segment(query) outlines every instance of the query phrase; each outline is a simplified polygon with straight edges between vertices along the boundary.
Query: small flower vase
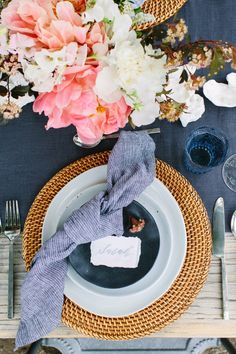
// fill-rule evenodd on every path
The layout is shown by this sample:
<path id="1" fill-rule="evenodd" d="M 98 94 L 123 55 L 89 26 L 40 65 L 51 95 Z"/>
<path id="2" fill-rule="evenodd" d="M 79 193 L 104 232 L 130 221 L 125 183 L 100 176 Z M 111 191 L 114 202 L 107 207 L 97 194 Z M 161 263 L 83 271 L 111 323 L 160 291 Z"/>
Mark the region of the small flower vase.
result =
<path id="1" fill-rule="evenodd" d="M 77 133 L 73 138 L 73 142 L 78 146 L 83 148 L 87 148 L 88 149 L 96 147 L 100 142 L 101 142 L 102 138 L 95 142 L 94 141 L 90 143 L 91 142 L 88 142 L 84 143 L 80 137 L 79 137 Z"/>

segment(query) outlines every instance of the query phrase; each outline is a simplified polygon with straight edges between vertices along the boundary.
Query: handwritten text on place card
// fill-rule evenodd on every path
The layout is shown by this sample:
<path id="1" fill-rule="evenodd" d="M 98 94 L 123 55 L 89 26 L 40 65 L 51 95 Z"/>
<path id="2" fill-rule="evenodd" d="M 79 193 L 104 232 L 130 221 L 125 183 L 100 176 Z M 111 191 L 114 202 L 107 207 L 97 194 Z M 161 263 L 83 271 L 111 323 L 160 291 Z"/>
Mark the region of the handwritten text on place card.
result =
<path id="1" fill-rule="evenodd" d="M 103 265 L 110 267 L 135 268 L 139 265 L 138 264 L 141 252 L 141 240 L 137 237 L 110 236 L 91 242 L 91 263 L 96 266 Z"/>

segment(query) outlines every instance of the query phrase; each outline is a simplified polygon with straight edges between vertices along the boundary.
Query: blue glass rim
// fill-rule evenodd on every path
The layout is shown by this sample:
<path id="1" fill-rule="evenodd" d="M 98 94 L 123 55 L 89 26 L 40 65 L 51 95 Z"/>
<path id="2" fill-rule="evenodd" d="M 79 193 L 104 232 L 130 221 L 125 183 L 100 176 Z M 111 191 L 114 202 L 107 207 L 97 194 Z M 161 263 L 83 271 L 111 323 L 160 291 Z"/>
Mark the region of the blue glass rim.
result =
<path id="1" fill-rule="evenodd" d="M 191 168 L 186 166 L 189 170 L 195 173 L 199 173 L 199 174 L 207 172 L 212 169 L 212 168 L 220 165 L 225 161 L 228 150 L 228 146 L 229 146 L 228 140 L 223 132 L 219 129 L 217 129 L 210 127 L 203 126 L 198 128 L 190 133 L 190 134 L 186 140 L 184 150 L 185 159 L 188 158 L 191 165 Z M 217 163 L 210 165 L 203 166 L 194 162 L 192 159 L 191 155 L 191 151 L 189 148 L 191 144 L 193 139 L 196 137 L 204 134 L 208 134 L 213 136 L 222 142 L 223 152 L 222 150 L 222 155 L 217 161 Z"/>

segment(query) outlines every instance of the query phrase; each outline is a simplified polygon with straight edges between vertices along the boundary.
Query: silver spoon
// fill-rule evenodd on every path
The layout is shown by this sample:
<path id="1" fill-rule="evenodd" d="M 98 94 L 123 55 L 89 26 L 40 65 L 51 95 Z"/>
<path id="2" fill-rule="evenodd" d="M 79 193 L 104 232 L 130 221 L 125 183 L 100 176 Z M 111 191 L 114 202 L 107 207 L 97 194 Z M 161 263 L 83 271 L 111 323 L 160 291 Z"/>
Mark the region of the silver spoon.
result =
<path id="1" fill-rule="evenodd" d="M 236 210 L 235 210 L 231 218 L 231 230 L 232 234 L 236 237 Z"/>

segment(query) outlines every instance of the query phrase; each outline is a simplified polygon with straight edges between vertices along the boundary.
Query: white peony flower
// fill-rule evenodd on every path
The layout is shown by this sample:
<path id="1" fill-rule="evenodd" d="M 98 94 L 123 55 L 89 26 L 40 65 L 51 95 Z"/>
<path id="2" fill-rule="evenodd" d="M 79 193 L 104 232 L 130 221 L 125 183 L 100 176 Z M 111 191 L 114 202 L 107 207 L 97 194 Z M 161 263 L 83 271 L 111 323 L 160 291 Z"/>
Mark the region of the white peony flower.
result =
<path id="1" fill-rule="evenodd" d="M 219 83 L 214 80 L 210 80 L 204 84 L 203 88 L 203 92 L 204 94 L 214 105 L 224 107 L 235 107 L 236 105 L 236 73 L 229 73 L 226 78 L 229 84 Z"/>
<path id="2" fill-rule="evenodd" d="M 113 21 L 115 17 L 120 15 L 120 11 L 117 4 L 113 1 L 109 0 L 96 0 L 96 1 L 95 5 L 91 8 L 87 9 L 83 14 L 83 23 L 94 22 L 100 22 L 104 20 L 105 17 L 105 19 Z"/>
<path id="3" fill-rule="evenodd" d="M 136 38 L 136 33 L 134 30 L 130 30 L 132 25 L 132 21 L 131 17 L 127 14 L 120 15 L 120 14 L 115 17 L 115 18 L 111 28 L 112 36 L 110 40 L 110 43 L 115 43 L 127 40 L 131 40 Z"/>
<path id="4" fill-rule="evenodd" d="M 202 116 L 205 111 L 204 99 L 199 95 L 197 94 L 193 94 L 186 103 L 187 108 L 182 114 L 180 117 L 180 120 L 183 126 L 186 127 L 188 123 L 198 120 Z"/>
<path id="5" fill-rule="evenodd" d="M 127 104 L 133 108 L 134 110 L 131 116 L 135 125 L 139 126 L 143 124 L 150 124 L 159 116 L 159 105 L 156 101 L 156 93 L 163 91 L 163 86 L 166 82 L 166 68 L 165 70 L 166 59 L 165 55 L 156 58 L 164 53 L 160 51 L 154 51 L 151 46 L 144 48 L 141 44 L 139 39 L 135 38 L 132 42 L 128 40 L 116 43 L 115 47 L 111 50 L 109 54 L 104 60 L 104 68 L 98 73 L 94 90 L 97 95 L 105 101 L 111 103 L 117 101 L 123 96 Z"/>
<path id="6" fill-rule="evenodd" d="M 115 66 L 108 66 L 103 68 L 101 72 L 98 73 L 94 90 L 97 95 L 103 100 L 108 103 L 112 103 L 117 101 L 121 98 L 123 94 L 120 85 Z"/>
<path id="7" fill-rule="evenodd" d="M 104 100 L 108 102 L 115 102 L 120 95 L 127 96 L 128 104 L 132 104 L 132 97 L 134 97 L 134 103 L 137 101 L 144 102 L 152 100 L 154 101 L 156 93 L 162 91 L 163 85 L 166 81 L 166 70 L 164 67 L 166 60 L 165 56 L 159 59 L 154 58 L 147 55 L 139 40 L 135 39 L 134 41 L 126 41 L 119 43 L 117 43 L 115 47 L 105 59 L 105 67 L 98 74 L 95 87 L 96 94 Z"/>

